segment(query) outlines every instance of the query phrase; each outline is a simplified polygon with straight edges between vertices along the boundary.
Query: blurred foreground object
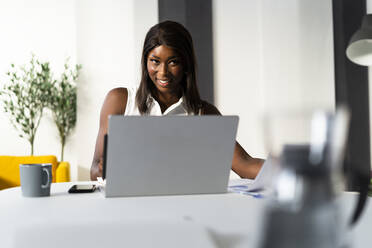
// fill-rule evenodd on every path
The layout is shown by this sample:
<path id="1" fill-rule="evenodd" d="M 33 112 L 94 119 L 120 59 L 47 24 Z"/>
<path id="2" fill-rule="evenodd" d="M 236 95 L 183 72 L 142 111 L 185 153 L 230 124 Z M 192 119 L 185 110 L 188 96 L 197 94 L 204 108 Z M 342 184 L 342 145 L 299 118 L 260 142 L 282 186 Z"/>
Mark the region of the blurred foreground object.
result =
<path id="1" fill-rule="evenodd" d="M 301 247 L 306 248 L 315 247 L 319 248 L 342 247 L 349 231 L 348 220 L 343 216 L 338 196 L 342 191 L 344 183 L 343 176 L 343 163 L 345 146 L 347 139 L 349 119 L 349 114 L 346 108 L 340 107 L 335 114 L 323 112 L 317 112 L 313 114 L 299 113 L 291 115 L 275 117 L 267 120 L 267 141 L 275 164 L 278 170 L 276 179 L 273 184 L 274 198 L 268 203 L 262 233 L 261 248 L 282 248 Z M 352 224 L 356 221 L 354 213 Z"/>

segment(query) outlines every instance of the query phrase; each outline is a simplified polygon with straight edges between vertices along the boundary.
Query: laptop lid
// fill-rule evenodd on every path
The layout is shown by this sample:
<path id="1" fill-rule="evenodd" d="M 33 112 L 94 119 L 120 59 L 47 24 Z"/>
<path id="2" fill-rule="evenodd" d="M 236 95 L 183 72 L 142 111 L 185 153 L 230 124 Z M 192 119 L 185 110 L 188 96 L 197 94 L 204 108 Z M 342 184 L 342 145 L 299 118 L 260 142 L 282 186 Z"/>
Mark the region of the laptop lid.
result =
<path id="1" fill-rule="evenodd" d="M 118 116 L 109 116 L 109 121 L 107 145 L 107 153 L 105 169 L 106 182 L 105 197 L 186 194 L 217 193 L 223 193 L 227 191 L 227 187 L 234 149 L 238 120 L 237 116 Z"/>

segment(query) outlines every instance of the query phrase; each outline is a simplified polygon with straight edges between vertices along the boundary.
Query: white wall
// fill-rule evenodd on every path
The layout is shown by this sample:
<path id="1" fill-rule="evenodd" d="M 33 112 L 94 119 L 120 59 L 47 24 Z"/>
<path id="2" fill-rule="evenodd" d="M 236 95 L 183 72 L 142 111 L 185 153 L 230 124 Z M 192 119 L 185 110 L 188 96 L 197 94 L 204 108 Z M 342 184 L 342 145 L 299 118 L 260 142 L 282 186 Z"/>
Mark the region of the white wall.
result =
<path id="1" fill-rule="evenodd" d="M 99 125 L 99 114 L 105 96 L 109 90 L 115 87 L 124 87 L 139 84 L 140 62 L 141 53 L 145 34 L 152 25 L 156 24 L 158 19 L 157 8 L 157 0 L 146 1 L 144 0 L 130 1 L 112 0 L 108 1 L 96 0 L 80 0 L 77 4 L 77 54 L 78 62 L 83 65 L 83 72 L 79 81 L 78 98 L 78 113 L 77 130 L 79 143 L 77 147 L 78 153 L 78 180 L 88 180 L 93 156 L 95 143 Z"/>
<path id="2" fill-rule="evenodd" d="M 240 116 L 240 121 L 238 131 L 238 141 L 251 155 L 264 157 L 260 127 L 257 117 L 262 110 L 263 106 L 263 86 L 260 72 L 262 60 L 261 49 L 262 43 L 260 35 L 261 33 L 261 26 L 260 21 L 261 17 L 259 0 L 252 1 L 236 0 L 229 1 L 215 0 L 213 3 L 213 25 L 214 55 L 215 103 L 223 115 L 236 114 Z"/>
<path id="3" fill-rule="evenodd" d="M 71 62 L 75 61 L 76 48 L 75 43 L 75 23 L 74 0 L 67 0 L 63 1 L 55 0 L 2 0 L 0 3 L 0 28 L 1 32 L 0 47 L 0 87 L 9 79 L 5 74 L 10 68 L 10 63 L 21 65 L 29 62 L 32 52 L 41 60 L 50 61 L 52 70 L 58 75 L 63 69 L 63 65 L 66 57 L 71 56 Z M 18 134 L 9 121 L 8 116 L 3 112 L 2 105 L 0 111 L 0 155 L 30 155 L 30 147 L 27 141 L 18 137 Z M 34 155 L 40 155 L 53 154 L 59 157 L 60 153 L 60 148 L 58 134 L 56 129 L 50 117 L 50 113 L 46 113 L 36 134 L 35 140 Z M 72 147 L 73 139 L 72 142 L 67 143 L 65 150 L 65 160 L 70 161 L 74 163 L 76 154 Z"/>
<path id="4" fill-rule="evenodd" d="M 216 104 L 223 114 L 238 114 L 240 118 L 238 140 L 251 156 L 264 157 L 268 156 L 263 140 L 262 116 L 266 112 L 296 109 L 314 109 L 319 108 L 333 110 L 335 105 L 334 86 L 333 51 L 332 9 L 331 0 L 318 0 L 308 1 L 288 0 L 284 1 L 268 0 L 233 0 L 229 1 L 219 0 L 213 0 L 213 22 L 215 66 Z"/>

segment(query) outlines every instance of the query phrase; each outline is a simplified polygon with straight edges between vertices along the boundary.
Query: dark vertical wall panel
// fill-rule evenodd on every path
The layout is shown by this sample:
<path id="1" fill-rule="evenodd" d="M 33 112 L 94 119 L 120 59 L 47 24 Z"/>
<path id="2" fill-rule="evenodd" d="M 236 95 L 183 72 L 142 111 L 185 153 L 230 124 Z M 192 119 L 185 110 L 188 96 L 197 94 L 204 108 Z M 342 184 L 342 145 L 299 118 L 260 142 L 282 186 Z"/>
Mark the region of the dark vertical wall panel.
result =
<path id="1" fill-rule="evenodd" d="M 159 21 L 171 20 L 176 21 L 186 26 L 186 6 L 187 0 L 158 0 Z"/>
<path id="2" fill-rule="evenodd" d="M 366 13 L 366 4 L 365 0 L 333 0 L 334 41 L 335 71 L 336 106 L 342 104 L 348 105 L 352 113 L 351 123 L 347 149 L 346 154 L 345 169 L 347 173 L 348 190 L 358 190 L 360 186 L 361 177 L 369 175 L 370 167 L 370 143 L 369 120 L 369 101 L 368 78 L 368 71 L 367 67 L 360 66 L 353 63 L 346 57 L 345 51 L 352 35 L 361 25 L 362 18 Z"/>
<path id="3" fill-rule="evenodd" d="M 213 48 L 212 25 L 212 4 L 211 0 L 158 0 L 159 10 L 159 21 L 171 20 L 176 21 L 184 25 L 189 31 L 193 37 L 194 45 L 198 66 L 198 73 L 197 77 L 199 90 L 202 98 L 203 99 L 213 104 L 214 100 L 213 63 Z"/>

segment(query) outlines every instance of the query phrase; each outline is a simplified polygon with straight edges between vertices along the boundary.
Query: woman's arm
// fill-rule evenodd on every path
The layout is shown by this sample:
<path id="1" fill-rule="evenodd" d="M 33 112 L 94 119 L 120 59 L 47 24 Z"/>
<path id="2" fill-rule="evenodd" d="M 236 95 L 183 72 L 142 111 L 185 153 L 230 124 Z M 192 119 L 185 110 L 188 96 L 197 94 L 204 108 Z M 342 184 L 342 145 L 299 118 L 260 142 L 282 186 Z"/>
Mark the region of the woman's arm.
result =
<path id="1" fill-rule="evenodd" d="M 90 171 L 91 180 L 97 180 L 97 177 L 102 177 L 102 169 L 103 147 L 104 136 L 107 132 L 108 126 L 108 115 L 120 115 L 124 114 L 126 106 L 128 96 L 128 92 L 126 88 L 115 88 L 108 93 L 104 101 L 100 114 L 100 122 L 98 134 L 96 141 L 95 150 L 93 159 Z"/>
<path id="2" fill-rule="evenodd" d="M 233 157 L 232 166 L 232 170 L 240 176 L 240 177 L 245 178 L 253 179 L 256 177 L 264 162 L 264 160 L 259 158 L 254 158 L 249 155 L 241 146 L 237 141 L 236 143 Z"/>
<path id="3" fill-rule="evenodd" d="M 263 159 L 255 158 L 251 157 L 241 146 L 237 141 L 234 150 L 233 158 L 232 163 L 232 170 L 240 176 L 240 177 L 254 179 L 258 173 L 261 168 L 264 161 Z M 221 114 L 216 107 L 210 104 L 205 102 L 203 107 L 202 114 L 205 115 L 221 115 Z"/>

